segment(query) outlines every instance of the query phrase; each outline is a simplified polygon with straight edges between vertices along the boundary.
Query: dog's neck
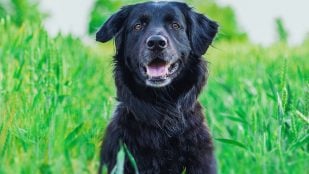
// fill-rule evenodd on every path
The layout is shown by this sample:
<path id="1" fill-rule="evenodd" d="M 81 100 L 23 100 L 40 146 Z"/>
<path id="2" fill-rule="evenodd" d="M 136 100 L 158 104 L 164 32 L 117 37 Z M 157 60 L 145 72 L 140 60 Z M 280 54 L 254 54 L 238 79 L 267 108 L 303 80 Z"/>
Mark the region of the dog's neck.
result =
<path id="1" fill-rule="evenodd" d="M 186 129 L 186 120 L 185 116 L 186 112 L 191 112 L 195 107 L 197 100 L 199 94 L 206 81 L 207 73 L 207 64 L 201 57 L 190 57 L 189 59 L 194 68 L 195 69 L 184 69 L 183 76 L 182 78 L 170 84 L 172 86 L 164 88 L 152 88 L 134 84 L 134 78 L 126 76 L 124 79 L 125 75 L 131 74 L 128 69 L 124 68 L 125 67 L 116 64 L 121 62 L 116 62 L 115 73 L 117 92 L 117 100 L 135 117 L 136 121 L 155 126 L 161 129 L 170 136 L 180 135 Z"/>

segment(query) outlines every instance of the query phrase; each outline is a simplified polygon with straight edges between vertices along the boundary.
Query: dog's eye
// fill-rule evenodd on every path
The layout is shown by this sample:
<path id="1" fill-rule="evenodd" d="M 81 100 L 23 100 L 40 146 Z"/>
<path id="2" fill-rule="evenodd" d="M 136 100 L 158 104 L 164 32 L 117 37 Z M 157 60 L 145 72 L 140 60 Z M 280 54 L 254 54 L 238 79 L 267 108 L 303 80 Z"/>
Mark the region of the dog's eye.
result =
<path id="1" fill-rule="evenodd" d="M 172 28 L 176 30 L 179 30 L 181 27 L 179 23 L 175 22 L 173 23 L 172 24 Z"/>
<path id="2" fill-rule="evenodd" d="M 142 27 L 142 24 L 138 24 L 140 23 L 134 25 L 134 30 L 138 31 L 142 29 L 143 25 Z"/>

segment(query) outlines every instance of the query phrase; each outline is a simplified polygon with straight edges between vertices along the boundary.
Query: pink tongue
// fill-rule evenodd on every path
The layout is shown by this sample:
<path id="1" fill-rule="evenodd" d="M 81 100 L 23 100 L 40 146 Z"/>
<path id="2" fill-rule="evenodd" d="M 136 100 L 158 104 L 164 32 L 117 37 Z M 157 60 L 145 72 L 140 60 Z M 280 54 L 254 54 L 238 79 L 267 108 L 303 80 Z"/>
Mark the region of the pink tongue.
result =
<path id="1" fill-rule="evenodd" d="M 148 66 L 146 67 L 147 71 L 147 74 L 152 77 L 156 77 L 165 76 L 168 72 L 168 67 L 165 65 L 151 65 L 153 66 Z"/>

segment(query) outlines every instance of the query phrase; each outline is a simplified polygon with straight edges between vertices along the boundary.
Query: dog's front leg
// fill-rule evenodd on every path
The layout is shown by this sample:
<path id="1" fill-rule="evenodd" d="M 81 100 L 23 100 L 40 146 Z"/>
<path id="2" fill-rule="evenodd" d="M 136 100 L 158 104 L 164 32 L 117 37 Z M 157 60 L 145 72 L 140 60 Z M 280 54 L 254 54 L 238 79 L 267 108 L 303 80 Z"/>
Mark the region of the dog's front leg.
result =
<path id="1" fill-rule="evenodd" d="M 189 162 L 186 167 L 186 173 L 189 174 L 216 174 L 217 172 L 216 164 L 216 160 L 214 156 L 213 152 L 212 152 L 208 154 L 201 154 L 194 157 L 196 158 L 190 159 L 189 158 Z"/>
<path id="2" fill-rule="evenodd" d="M 116 157 L 120 147 L 120 131 L 117 125 L 118 124 L 113 123 L 114 120 L 113 120 L 108 127 L 102 143 L 101 150 L 101 157 L 99 171 L 98 173 L 101 174 L 103 169 L 103 167 L 107 167 L 108 171 L 108 173 L 110 173 L 116 163 Z"/>

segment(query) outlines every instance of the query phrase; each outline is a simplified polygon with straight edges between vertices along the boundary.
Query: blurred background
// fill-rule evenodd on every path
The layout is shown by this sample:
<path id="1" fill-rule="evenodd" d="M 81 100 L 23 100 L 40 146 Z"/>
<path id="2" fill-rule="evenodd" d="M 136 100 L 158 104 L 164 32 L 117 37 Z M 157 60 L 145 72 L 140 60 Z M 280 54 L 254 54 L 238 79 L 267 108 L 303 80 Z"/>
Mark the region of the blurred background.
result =
<path id="1" fill-rule="evenodd" d="M 305 0 L 297 0 L 293 1 L 289 0 L 263 0 L 257 1 L 235 0 L 223 0 L 211 1 L 207 0 L 206 3 L 215 2 L 221 7 L 229 7 L 233 8 L 234 14 L 239 24 L 239 28 L 247 33 L 249 37 L 253 42 L 268 45 L 275 42 L 277 38 L 276 39 L 275 21 L 279 18 L 283 20 L 289 33 L 289 43 L 294 44 L 300 44 L 308 33 L 309 29 L 309 22 L 307 22 L 305 16 L 309 16 L 309 12 L 307 8 L 309 5 L 309 1 Z M 44 21 L 46 27 L 50 34 L 54 35 L 59 32 L 66 33 L 71 33 L 78 36 L 86 36 L 88 24 L 90 18 L 90 14 L 95 4 L 94 0 L 85 1 L 79 0 L 68 0 L 64 1 L 58 0 L 41 0 L 40 7 L 41 10 L 49 13 L 49 18 Z M 108 8 L 103 11 L 100 11 L 100 16 L 110 16 L 115 11 L 117 7 L 123 4 L 117 4 L 117 1 L 110 1 L 114 3 L 115 8 Z M 144 1 L 132 0 L 124 0 L 123 3 L 128 4 L 136 2 L 142 2 Z M 98 18 L 98 23 L 103 23 L 102 18 Z M 217 16 L 224 14 L 210 14 Z M 92 32 L 93 28 L 88 30 Z M 95 28 L 99 26 L 91 26 Z"/>
<path id="2" fill-rule="evenodd" d="M 100 143 L 106 127 L 111 118 L 116 101 L 114 83 L 112 74 L 113 68 L 112 57 L 115 51 L 113 41 L 103 44 L 94 42 L 95 31 L 115 12 L 122 6 L 143 1 L 133 0 L 91 0 L 87 1 L 77 0 L 0 0 L 0 173 L 96 173 L 98 167 Z M 219 173 L 235 174 L 244 173 L 282 174 L 286 173 L 306 174 L 309 166 L 309 37 L 308 0 L 262 0 L 258 1 L 238 0 L 184 0 L 196 10 L 219 22 L 220 30 L 212 46 L 204 57 L 209 63 L 210 74 L 208 84 L 199 98 L 205 109 L 206 120 L 214 139 Z M 119 165 L 125 157 L 119 159 Z"/>

